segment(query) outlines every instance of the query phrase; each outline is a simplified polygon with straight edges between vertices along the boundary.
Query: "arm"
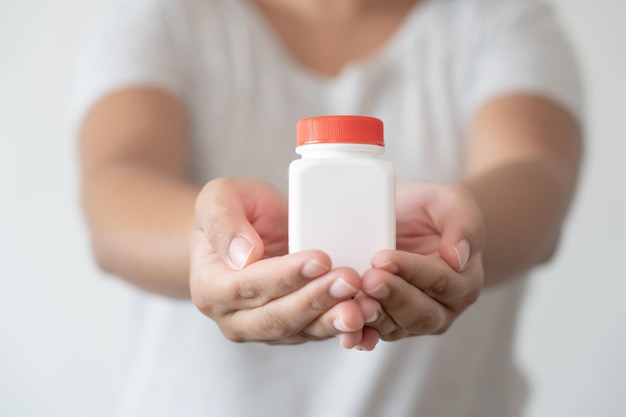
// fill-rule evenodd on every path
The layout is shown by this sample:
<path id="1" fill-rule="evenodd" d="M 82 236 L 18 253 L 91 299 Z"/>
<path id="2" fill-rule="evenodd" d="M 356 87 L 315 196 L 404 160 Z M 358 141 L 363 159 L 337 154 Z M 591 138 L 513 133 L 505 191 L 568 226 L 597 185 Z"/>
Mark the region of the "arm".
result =
<path id="1" fill-rule="evenodd" d="M 582 147 L 580 127 L 563 108 L 551 101 L 537 97 L 520 95 L 509 95 L 489 103 L 478 113 L 471 131 L 467 174 L 464 183 L 475 198 L 482 212 L 485 226 L 485 246 L 483 252 L 486 285 L 491 285 L 514 276 L 550 259 L 556 249 L 561 229 L 574 193 L 581 161 Z"/>
<path id="2" fill-rule="evenodd" d="M 357 344 L 372 350 L 378 339 L 375 334 L 362 338 L 363 317 L 357 305 L 352 299 L 360 287 L 360 278 L 356 272 L 347 268 L 331 269 L 328 256 L 318 251 L 306 251 L 286 256 L 287 205 L 284 196 L 267 184 L 254 180 L 217 179 L 208 183 L 200 190 L 186 181 L 187 154 L 184 108 L 178 100 L 164 92 L 148 89 L 134 88 L 112 94 L 100 101 L 88 114 L 81 134 L 82 194 L 84 209 L 91 232 L 93 250 L 100 267 L 143 289 L 169 297 L 192 298 L 199 310 L 214 320 L 228 339 L 235 341 L 261 341 L 274 344 L 289 344 L 340 336 L 344 345 L 350 347 Z"/>
<path id="3" fill-rule="evenodd" d="M 556 249 L 561 228 L 570 204 L 577 180 L 582 150 L 579 127 L 564 109 L 549 100 L 532 96 L 510 95 L 492 101 L 480 110 L 471 131 L 468 153 L 468 167 L 466 176 L 460 185 L 411 183 L 402 185 L 398 190 L 398 251 L 383 251 L 374 256 L 371 269 L 363 277 L 362 291 L 369 296 L 358 298 L 364 317 L 372 316 L 378 310 L 378 319 L 367 324 L 388 341 L 421 334 L 437 334 L 446 331 L 458 316 L 477 299 L 483 285 L 493 285 L 511 278 L 549 259 Z"/>
<path id="4" fill-rule="evenodd" d="M 82 176 L 82 201 L 91 235 L 94 256 L 102 269 L 146 290 L 172 297 L 189 297 L 189 237 L 194 223 L 194 204 L 199 190 L 186 181 L 187 153 L 184 107 L 176 98 L 159 90 L 144 88 L 132 88 L 110 94 L 97 103 L 87 115 L 81 133 L 80 153 Z"/>

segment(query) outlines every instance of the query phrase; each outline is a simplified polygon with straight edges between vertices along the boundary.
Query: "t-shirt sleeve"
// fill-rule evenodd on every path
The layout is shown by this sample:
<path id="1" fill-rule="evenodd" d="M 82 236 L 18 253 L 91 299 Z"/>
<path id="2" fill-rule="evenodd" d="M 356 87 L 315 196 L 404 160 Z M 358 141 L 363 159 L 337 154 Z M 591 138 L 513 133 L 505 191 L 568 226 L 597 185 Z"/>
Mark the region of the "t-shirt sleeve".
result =
<path id="1" fill-rule="evenodd" d="M 539 95 L 552 100 L 561 105 L 580 121 L 583 110 L 583 94 L 578 65 L 573 50 L 552 9 L 546 4 L 531 0 L 523 1 L 501 0 L 498 5 L 490 3 L 495 9 L 488 13 L 491 19 L 486 24 L 474 49 L 476 64 L 472 77 L 467 84 L 464 113 L 466 122 L 472 119 L 477 110 L 489 101 L 499 96 L 512 93 L 525 93 Z"/>
<path id="2" fill-rule="evenodd" d="M 182 94 L 181 60 L 178 56 L 162 6 L 162 0 L 114 0 L 106 8 L 90 30 L 79 55 L 71 105 L 71 121 L 77 129 L 87 112 L 99 99 L 116 90 L 137 86 L 156 87 L 178 96 Z"/>

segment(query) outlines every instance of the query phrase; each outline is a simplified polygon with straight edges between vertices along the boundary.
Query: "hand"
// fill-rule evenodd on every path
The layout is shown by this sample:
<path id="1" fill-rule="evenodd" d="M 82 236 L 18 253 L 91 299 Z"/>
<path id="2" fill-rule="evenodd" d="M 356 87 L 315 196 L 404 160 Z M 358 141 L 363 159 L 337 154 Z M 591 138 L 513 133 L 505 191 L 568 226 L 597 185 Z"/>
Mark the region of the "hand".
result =
<path id="1" fill-rule="evenodd" d="M 363 338 L 364 321 L 358 305 L 353 299 L 360 289 L 362 281 L 356 271 L 348 268 L 331 269 L 330 257 L 319 251 L 304 251 L 287 256 L 287 201 L 276 189 L 263 182 L 239 179 L 218 179 L 208 183 L 201 192 L 196 203 L 196 225 L 192 238 L 190 285 L 192 299 L 200 311 L 214 320 L 227 339 L 238 342 L 260 341 L 272 344 L 288 344 L 324 339 L 340 335 L 345 348 L 360 344 L 367 349 L 372 349 L 379 338 Z"/>
<path id="2" fill-rule="evenodd" d="M 372 268 L 364 274 L 362 284 L 363 295 L 357 297 L 363 316 L 376 318 L 367 323 L 368 327 L 377 331 L 383 340 L 395 340 L 414 335 L 437 334 L 445 332 L 459 315 L 477 300 L 483 284 L 483 270 L 481 256 L 484 230 L 480 210 L 470 194 L 461 186 L 438 184 L 408 183 L 398 187 L 397 204 L 397 251 L 385 250 L 378 253 L 372 258 Z"/>

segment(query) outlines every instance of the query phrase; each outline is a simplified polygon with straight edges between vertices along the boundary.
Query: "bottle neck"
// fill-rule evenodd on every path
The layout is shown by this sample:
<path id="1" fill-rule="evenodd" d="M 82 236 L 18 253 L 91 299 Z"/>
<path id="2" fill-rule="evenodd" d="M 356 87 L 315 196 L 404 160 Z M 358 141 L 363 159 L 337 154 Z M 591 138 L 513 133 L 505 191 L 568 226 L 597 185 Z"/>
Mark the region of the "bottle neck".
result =
<path id="1" fill-rule="evenodd" d="M 384 147 L 376 145 L 358 144 L 333 143 L 329 144 L 323 143 L 318 144 L 309 144 L 296 147 L 296 153 L 302 156 L 302 159 L 319 158 L 378 158 L 384 151 Z"/>

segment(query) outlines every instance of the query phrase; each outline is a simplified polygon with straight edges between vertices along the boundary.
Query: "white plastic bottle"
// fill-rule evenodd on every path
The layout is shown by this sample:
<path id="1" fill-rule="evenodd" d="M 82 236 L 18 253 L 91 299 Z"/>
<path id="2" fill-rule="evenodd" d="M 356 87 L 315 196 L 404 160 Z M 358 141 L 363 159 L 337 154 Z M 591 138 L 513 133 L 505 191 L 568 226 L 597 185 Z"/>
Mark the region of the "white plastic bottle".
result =
<path id="1" fill-rule="evenodd" d="M 315 248 L 326 252 L 331 258 L 333 267 L 348 266 L 361 273 L 370 268 L 371 257 L 381 249 L 395 249 L 396 232 L 395 213 L 395 178 L 392 163 L 378 158 L 384 151 L 383 123 L 379 119 L 360 116 L 325 116 L 299 120 L 297 128 L 297 152 L 303 158 L 292 161 L 289 170 L 289 253 Z"/>

